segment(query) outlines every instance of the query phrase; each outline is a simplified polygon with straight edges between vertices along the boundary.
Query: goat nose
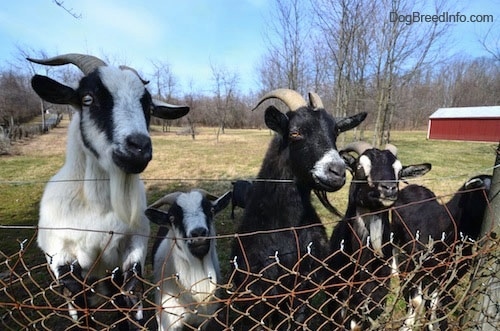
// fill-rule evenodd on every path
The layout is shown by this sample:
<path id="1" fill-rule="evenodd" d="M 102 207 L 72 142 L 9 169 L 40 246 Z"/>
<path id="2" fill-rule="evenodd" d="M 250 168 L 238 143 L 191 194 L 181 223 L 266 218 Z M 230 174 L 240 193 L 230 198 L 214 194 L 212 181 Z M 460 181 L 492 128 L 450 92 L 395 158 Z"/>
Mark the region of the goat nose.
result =
<path id="1" fill-rule="evenodd" d="M 340 163 L 334 162 L 329 165 L 328 170 L 331 174 L 332 175 L 339 177 L 345 177 L 345 165 L 344 163 Z"/>
<path id="2" fill-rule="evenodd" d="M 152 145 L 151 140 L 148 135 L 140 134 L 134 134 L 127 137 L 126 140 L 127 148 L 129 152 L 142 158 L 150 160 L 152 157 Z"/>
<path id="3" fill-rule="evenodd" d="M 384 196 L 388 198 L 396 196 L 398 188 L 397 187 L 397 183 L 389 182 L 379 183 L 379 189 Z"/>
<path id="4" fill-rule="evenodd" d="M 191 237 L 195 238 L 196 237 L 207 237 L 208 235 L 208 230 L 205 228 L 200 227 L 193 229 L 191 232 Z"/>

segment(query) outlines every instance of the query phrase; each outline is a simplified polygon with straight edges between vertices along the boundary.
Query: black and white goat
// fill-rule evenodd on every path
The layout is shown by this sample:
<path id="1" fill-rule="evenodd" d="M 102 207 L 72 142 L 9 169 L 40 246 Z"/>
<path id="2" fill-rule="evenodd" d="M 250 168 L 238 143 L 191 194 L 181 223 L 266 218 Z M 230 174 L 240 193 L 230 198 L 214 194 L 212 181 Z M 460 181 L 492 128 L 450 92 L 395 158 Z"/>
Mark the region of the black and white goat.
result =
<path id="1" fill-rule="evenodd" d="M 285 115 L 271 104 L 265 111 L 265 124 L 276 133 L 270 144 L 258 175 L 258 180 L 251 187 L 244 215 L 232 247 L 232 261 L 234 268 L 232 276 L 233 292 L 237 298 L 233 306 L 241 314 L 234 324 L 249 330 L 251 326 L 263 326 L 267 329 L 279 330 L 306 327 L 311 317 L 306 314 L 307 300 L 311 293 L 297 294 L 303 290 L 316 289 L 311 280 L 319 281 L 314 272 L 319 266 L 319 262 L 328 252 L 326 231 L 312 204 L 310 195 L 312 190 L 334 192 L 345 184 L 345 165 L 336 148 L 336 138 L 341 132 L 354 128 L 366 118 L 366 112 L 351 117 L 336 119 L 326 112 L 318 95 L 314 93 L 309 94 L 309 104 L 294 90 L 279 89 L 266 94 L 259 102 L 257 107 L 267 100 L 276 99 L 285 103 L 289 110 Z"/>
<path id="2" fill-rule="evenodd" d="M 472 241 L 479 239 L 483 218 L 488 201 L 488 193 L 491 186 L 491 176 L 481 175 L 470 178 L 446 204 L 439 203 L 434 193 L 426 187 L 415 185 L 410 185 L 403 189 L 394 205 L 392 225 L 399 269 L 405 298 L 409 299 L 409 311 L 402 330 L 413 330 L 417 324 L 424 325 L 430 330 L 447 330 L 448 324 L 445 316 L 450 304 L 453 300 L 450 291 L 460 278 L 466 273 L 471 262 L 472 248 Z M 425 306 L 429 307 L 429 316 L 425 319 L 418 321 L 421 317 Z"/>
<path id="3" fill-rule="evenodd" d="M 422 175 L 432 169 L 430 164 L 403 166 L 396 156 L 396 148 L 392 145 L 388 145 L 385 150 L 374 148 L 369 143 L 357 142 L 347 145 L 341 152 L 353 176 L 349 191 L 348 205 L 345 215 L 334 228 L 330 243 L 331 256 L 327 261 L 333 275 L 329 284 L 331 296 L 329 306 L 334 321 L 338 327 L 356 330 L 368 328 L 372 320 L 376 319 L 382 311 L 388 292 L 391 272 L 392 248 L 390 241 L 390 231 L 389 208 L 396 200 L 399 190 L 399 180 Z M 353 158 L 348 152 L 356 152 L 359 157 Z"/>
<path id="4" fill-rule="evenodd" d="M 88 306 L 90 291 L 85 291 L 83 283 L 91 284 L 93 279 L 102 277 L 113 269 L 113 284 L 119 282 L 125 296 L 113 300 L 117 305 L 135 309 L 135 320 L 141 320 L 142 314 L 140 299 L 142 295 L 141 271 L 145 261 L 149 231 L 149 223 L 144 213 L 146 206 L 145 190 L 139 175 L 147 166 L 152 157 L 152 145 L 148 130 L 151 115 L 169 119 L 179 118 L 189 111 L 189 107 L 168 105 L 154 100 L 145 87 L 145 83 L 134 70 L 127 67 L 112 67 L 92 55 L 68 54 L 46 59 L 27 59 L 33 62 L 51 66 L 74 64 L 85 74 L 76 89 L 62 84 L 45 76 L 35 75 L 32 79 L 32 87 L 41 98 L 50 103 L 71 105 L 76 111 L 69 125 L 65 164 L 47 184 L 41 201 L 38 238 L 38 245 L 43 250 L 52 271 L 62 285 L 70 303 L 70 315 L 75 319 L 79 319 Z M 90 320 L 80 320 L 82 325 Z"/>
<path id="5" fill-rule="evenodd" d="M 231 215 L 231 219 L 234 219 L 234 211 L 236 207 L 245 208 L 246 206 L 246 202 L 248 198 L 248 194 L 252 185 L 252 182 L 247 180 L 237 180 L 232 183 L 232 197 L 231 202 L 232 206 Z"/>
<path id="6" fill-rule="evenodd" d="M 214 216 L 228 205 L 231 197 L 230 191 L 211 202 L 203 191 L 194 190 L 187 193 L 176 192 L 168 194 L 154 203 L 146 210 L 146 214 L 150 220 L 160 226 L 152 252 L 153 260 L 154 278 L 159 287 L 156 297 L 156 304 L 161 308 L 161 312 L 157 314 L 158 330 L 162 331 L 173 330 L 182 330 L 186 327 L 200 329 L 207 329 L 208 321 L 215 313 L 219 305 L 213 296 L 216 290 L 216 285 L 221 279 L 216 246 Z M 158 210 L 163 205 L 170 205 L 168 211 Z"/>

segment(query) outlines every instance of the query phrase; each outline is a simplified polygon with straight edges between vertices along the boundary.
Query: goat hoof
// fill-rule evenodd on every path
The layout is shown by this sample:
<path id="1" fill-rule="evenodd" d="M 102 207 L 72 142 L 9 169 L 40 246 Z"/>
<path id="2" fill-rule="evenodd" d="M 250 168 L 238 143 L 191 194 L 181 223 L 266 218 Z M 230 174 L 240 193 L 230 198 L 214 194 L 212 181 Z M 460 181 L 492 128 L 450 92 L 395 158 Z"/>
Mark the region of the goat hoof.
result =
<path id="1" fill-rule="evenodd" d="M 58 272 L 59 276 L 58 279 L 61 285 L 63 285 L 66 290 L 70 292 L 71 295 L 80 293 L 83 289 L 82 280 L 82 269 L 80 265 L 76 262 L 74 263 L 65 265 L 58 267 Z"/>

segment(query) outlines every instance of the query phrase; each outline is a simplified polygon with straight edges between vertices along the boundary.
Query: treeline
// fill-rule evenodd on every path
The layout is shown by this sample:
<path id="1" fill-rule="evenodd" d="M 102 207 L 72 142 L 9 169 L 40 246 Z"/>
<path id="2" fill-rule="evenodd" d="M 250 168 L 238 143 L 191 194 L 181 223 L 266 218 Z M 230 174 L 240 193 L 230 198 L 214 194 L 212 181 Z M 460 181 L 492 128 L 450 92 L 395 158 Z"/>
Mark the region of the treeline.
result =
<path id="1" fill-rule="evenodd" d="M 423 129 L 427 124 L 428 116 L 439 107 L 454 107 L 500 105 L 500 72 L 498 64 L 494 59 L 487 58 L 463 59 L 457 58 L 437 67 L 419 71 L 410 81 L 399 87 L 395 99 L 397 103 L 397 109 L 392 120 L 393 129 Z M 245 95 L 237 91 L 237 86 L 233 86 L 235 92 L 209 95 L 192 93 L 177 96 L 171 95 L 167 98 L 159 96 L 167 102 L 188 104 L 192 110 L 186 118 L 172 124 L 186 126 L 190 120 L 194 125 L 226 128 L 258 128 L 263 126 L 263 113 L 250 111 L 261 95 Z M 32 90 L 29 82 L 31 75 L 8 70 L 0 72 L 0 125 L 5 130 L 11 126 L 26 123 L 43 112 L 65 114 L 69 107 L 43 103 Z M 357 111 L 366 110 L 370 115 L 365 126 L 373 129 L 376 103 L 374 97 L 375 91 L 368 88 L 363 101 L 363 107 L 358 107 Z M 62 81 L 67 78 L 71 82 L 76 82 L 80 75 L 76 70 L 68 69 L 64 75 L 53 73 Z M 335 94 L 323 94 L 322 97 L 326 107 L 332 112 L 335 108 Z M 355 109 L 355 104 L 347 106 Z"/>
<path id="2" fill-rule="evenodd" d="M 225 128 L 263 128 L 263 113 L 250 111 L 262 94 L 276 88 L 292 88 L 305 96 L 309 90 L 317 91 L 326 107 L 334 116 L 346 116 L 365 110 L 369 115 L 362 127 L 374 129 L 371 143 L 381 145 L 389 139 L 391 129 L 421 129 L 426 126 L 428 116 L 439 107 L 483 106 L 500 104 L 500 50 L 488 38 L 497 36 L 490 31 L 478 43 L 490 56 L 478 58 L 450 54 L 447 42 L 453 24 L 408 24 L 390 21 L 390 12 L 405 13 L 419 11 L 429 13 L 454 12 L 456 3 L 446 0 L 436 0 L 433 5 L 416 3 L 409 0 L 316 0 L 312 1 L 292 0 L 275 0 L 268 18 L 265 38 L 267 49 L 255 67 L 259 78 L 252 94 L 242 93 L 239 84 L 239 73 L 231 71 L 221 65 L 211 65 L 212 92 L 182 91 L 170 64 L 164 60 L 151 60 L 153 73 L 142 78 L 150 81 L 149 90 L 156 97 L 168 102 L 188 104 L 191 108 L 189 115 L 172 124 L 191 127 L 202 126 L 218 127 L 221 134 Z M 18 61 L 0 65 L 0 126 L 5 131 L 9 126 L 21 124 L 42 113 L 65 113 L 69 108 L 42 103 L 32 91 L 28 80 L 37 70 L 45 70 L 45 74 L 68 84 L 77 82 L 81 73 L 71 66 L 35 68 L 33 64 L 26 61 L 26 57 L 42 58 L 54 55 L 39 51 L 19 49 Z M 108 63 L 118 65 L 113 59 L 103 58 Z"/>

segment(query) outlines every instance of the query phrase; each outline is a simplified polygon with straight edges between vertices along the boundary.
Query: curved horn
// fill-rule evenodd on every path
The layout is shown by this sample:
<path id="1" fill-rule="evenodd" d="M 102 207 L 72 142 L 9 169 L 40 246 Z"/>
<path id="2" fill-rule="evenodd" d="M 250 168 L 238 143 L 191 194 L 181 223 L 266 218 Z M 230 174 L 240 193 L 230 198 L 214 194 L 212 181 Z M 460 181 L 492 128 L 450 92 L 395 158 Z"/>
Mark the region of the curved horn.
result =
<path id="1" fill-rule="evenodd" d="M 71 53 L 67 54 L 61 55 L 46 59 L 39 59 L 27 58 L 29 61 L 40 64 L 45 65 L 56 66 L 68 64 L 73 64 L 79 68 L 84 74 L 84 75 L 88 75 L 96 69 L 101 66 L 106 66 L 107 64 L 99 58 L 89 55 Z"/>
<path id="2" fill-rule="evenodd" d="M 391 144 L 386 144 L 385 149 L 385 150 L 389 150 L 394 156 L 397 156 L 397 147 Z"/>
<path id="3" fill-rule="evenodd" d="M 196 188 L 198 189 L 193 189 L 193 191 L 197 191 L 198 192 L 208 199 L 212 201 L 214 201 L 218 199 L 218 197 L 212 194 L 207 191 L 200 188 Z"/>
<path id="4" fill-rule="evenodd" d="M 168 194 L 167 194 L 149 206 L 148 208 L 158 208 L 164 205 L 172 205 L 176 200 L 179 195 L 183 193 L 181 192 L 173 192 Z"/>
<path id="5" fill-rule="evenodd" d="M 313 92 L 309 92 L 309 103 L 313 110 L 324 109 L 324 106 L 320 97 L 317 93 Z"/>
<path id="6" fill-rule="evenodd" d="M 295 111 L 302 107 L 307 107 L 307 103 L 301 95 L 297 92 L 293 90 L 289 89 L 276 89 L 264 95 L 257 104 L 252 110 L 254 110 L 260 106 L 264 101 L 269 99 L 276 98 L 282 101 L 291 111 Z"/>
<path id="7" fill-rule="evenodd" d="M 347 144 L 341 151 L 350 152 L 352 151 L 355 152 L 359 155 L 363 154 L 366 150 L 371 149 L 374 147 L 370 144 L 366 142 L 362 141 L 358 141 Z"/>
<path id="8" fill-rule="evenodd" d="M 125 65 L 121 65 L 120 64 L 119 69 L 124 70 L 129 70 L 136 74 L 139 79 L 141 80 L 144 85 L 146 85 L 150 82 L 148 81 L 143 79 L 139 74 L 136 69 L 130 67 Z"/>

